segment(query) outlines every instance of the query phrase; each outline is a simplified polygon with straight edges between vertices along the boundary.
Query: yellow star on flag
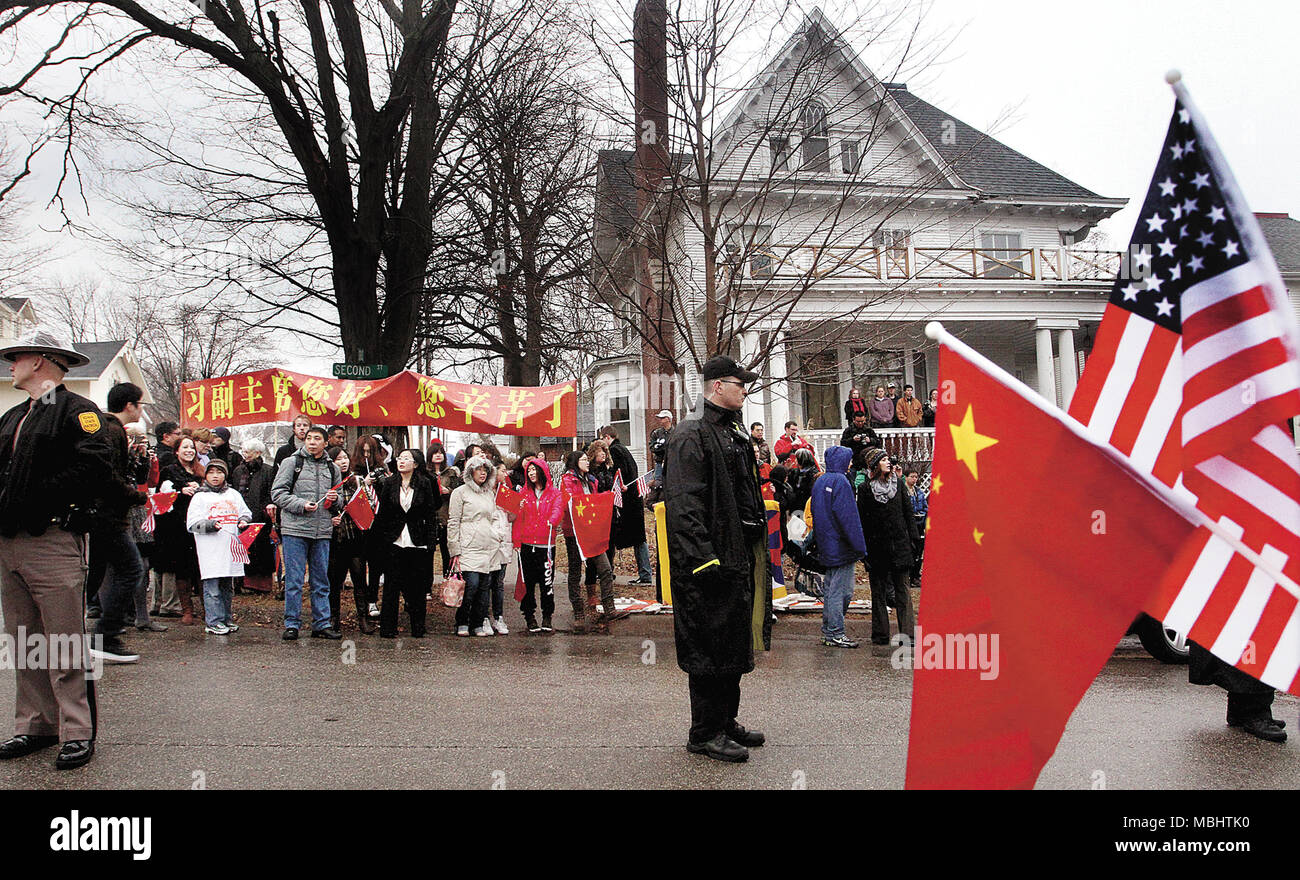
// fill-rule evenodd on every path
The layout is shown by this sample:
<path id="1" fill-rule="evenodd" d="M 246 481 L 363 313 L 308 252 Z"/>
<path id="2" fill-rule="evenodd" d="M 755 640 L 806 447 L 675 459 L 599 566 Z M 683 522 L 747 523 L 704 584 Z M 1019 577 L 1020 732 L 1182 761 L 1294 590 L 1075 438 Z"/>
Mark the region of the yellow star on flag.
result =
<path id="1" fill-rule="evenodd" d="M 956 459 L 966 464 L 975 479 L 978 481 L 977 453 L 997 443 L 997 439 L 977 433 L 973 418 L 973 407 L 969 404 L 961 425 L 950 424 Z"/>
<path id="2" fill-rule="evenodd" d="M 973 536 L 974 540 L 977 545 L 982 545 L 982 539 L 985 533 L 982 532 L 977 529 L 973 529 Z"/>
<path id="3" fill-rule="evenodd" d="M 936 473 L 933 478 L 931 486 L 931 493 L 937 493 L 940 491 L 942 483 L 939 475 Z"/>
<path id="4" fill-rule="evenodd" d="M 579 518 L 583 518 L 586 507 L 585 502 L 579 501 L 574 506 L 575 511 Z"/>

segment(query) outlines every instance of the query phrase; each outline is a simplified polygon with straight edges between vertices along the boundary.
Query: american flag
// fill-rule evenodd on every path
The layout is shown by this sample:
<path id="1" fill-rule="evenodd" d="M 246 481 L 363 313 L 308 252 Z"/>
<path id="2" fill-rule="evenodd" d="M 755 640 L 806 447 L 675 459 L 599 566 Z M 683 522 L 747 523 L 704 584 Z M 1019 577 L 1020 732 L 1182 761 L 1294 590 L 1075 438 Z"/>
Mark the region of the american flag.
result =
<path id="1" fill-rule="evenodd" d="M 1300 694 L 1300 516 L 1300 460 L 1285 421 L 1300 412 L 1300 367 L 1296 357 L 1294 321 L 1278 271 L 1259 228 L 1205 124 L 1181 85 L 1174 85 L 1179 99 L 1127 254 L 1069 413 L 1177 494 L 1190 497 L 1216 528 L 1202 526 L 1177 560 L 1148 612 L 1226 661 L 1274 687 Z"/>
<path id="2" fill-rule="evenodd" d="M 621 509 L 623 506 L 623 494 L 625 487 L 622 477 L 621 471 L 616 471 L 613 486 L 614 506 Z"/>

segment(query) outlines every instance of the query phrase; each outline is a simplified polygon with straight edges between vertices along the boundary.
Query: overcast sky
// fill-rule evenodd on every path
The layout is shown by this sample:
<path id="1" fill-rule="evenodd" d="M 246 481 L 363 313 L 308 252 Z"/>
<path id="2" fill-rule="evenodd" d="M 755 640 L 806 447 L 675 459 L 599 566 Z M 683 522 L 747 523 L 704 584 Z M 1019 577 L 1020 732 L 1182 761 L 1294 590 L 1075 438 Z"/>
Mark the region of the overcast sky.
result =
<path id="1" fill-rule="evenodd" d="M 921 31 L 932 40 L 951 39 L 940 61 L 906 77 L 911 91 L 971 125 L 987 131 L 995 120 L 1005 120 L 991 132 L 1004 142 L 1103 196 L 1142 201 L 1170 115 L 1174 96 L 1162 77 L 1167 69 L 1177 67 L 1212 128 L 1254 210 L 1286 212 L 1300 218 L 1300 179 L 1292 168 L 1300 141 L 1300 126 L 1295 109 L 1299 76 L 1295 40 L 1300 31 L 1300 2 L 1197 2 L 1193 0 L 1095 0 L 1067 3 L 1054 0 L 932 0 Z M 68 270 L 92 268 L 98 251 L 67 239 L 59 249 Z M 1137 207 L 1130 207 L 1102 226 L 1118 249 L 1127 242 Z M 851 32 L 848 38 L 881 76 L 888 77 L 887 45 L 860 45 Z M 312 359 L 288 346 L 286 367 L 325 372 L 334 353 Z M 47 200 L 54 178 L 46 174 L 28 194 L 38 204 Z M 841 11 L 828 6 L 826 12 L 836 26 L 848 27 Z M 787 34 L 799 25 L 801 11 L 785 21 Z M 46 168 L 57 174 L 57 155 L 50 153 Z M 112 209 L 95 208 L 100 220 Z M 56 226 L 56 218 L 46 217 L 43 225 Z"/>

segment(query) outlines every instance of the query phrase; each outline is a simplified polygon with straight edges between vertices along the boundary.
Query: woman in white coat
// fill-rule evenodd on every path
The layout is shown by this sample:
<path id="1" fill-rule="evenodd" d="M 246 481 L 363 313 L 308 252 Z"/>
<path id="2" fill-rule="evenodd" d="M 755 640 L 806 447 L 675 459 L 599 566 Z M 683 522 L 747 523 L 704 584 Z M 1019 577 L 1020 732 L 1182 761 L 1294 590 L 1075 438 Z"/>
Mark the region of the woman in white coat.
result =
<path id="1" fill-rule="evenodd" d="M 454 558 L 453 567 L 458 564 L 465 582 L 464 596 L 456 614 L 457 636 L 470 636 L 472 627 L 474 636 L 490 636 L 494 634 L 489 618 L 490 591 L 494 573 L 500 569 L 503 556 L 511 545 L 510 516 L 496 504 L 496 468 L 485 456 L 477 455 L 468 460 L 465 467 L 465 482 L 453 491 L 449 499 L 448 522 L 448 546 Z"/>

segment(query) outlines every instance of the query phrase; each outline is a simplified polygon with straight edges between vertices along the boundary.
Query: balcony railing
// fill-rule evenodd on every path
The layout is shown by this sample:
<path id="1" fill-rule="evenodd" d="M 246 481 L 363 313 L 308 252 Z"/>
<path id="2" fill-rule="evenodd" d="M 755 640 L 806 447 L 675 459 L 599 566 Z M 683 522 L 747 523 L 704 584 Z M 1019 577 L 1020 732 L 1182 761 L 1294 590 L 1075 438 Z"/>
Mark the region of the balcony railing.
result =
<path id="1" fill-rule="evenodd" d="M 934 428 L 903 428 L 901 429 L 875 429 L 886 451 L 893 460 L 906 465 L 913 465 L 927 471 L 933 456 L 934 438 Z M 820 462 L 824 462 L 826 448 L 839 444 L 842 433 L 840 429 L 831 430 L 807 430 L 802 434 L 815 448 Z"/>
<path id="2" fill-rule="evenodd" d="M 1054 282 L 1114 280 L 1120 269 L 1123 252 L 1044 247 L 1017 249 L 958 247 L 909 247 L 903 248 L 797 245 L 774 245 L 752 251 L 739 267 L 744 278 L 753 280 L 790 279 L 899 280 L 996 280 Z"/>

